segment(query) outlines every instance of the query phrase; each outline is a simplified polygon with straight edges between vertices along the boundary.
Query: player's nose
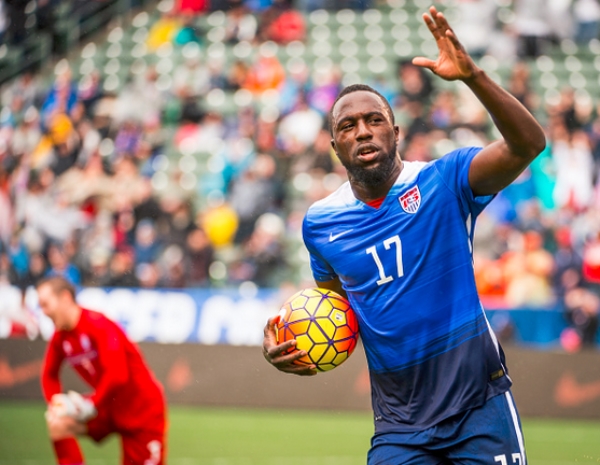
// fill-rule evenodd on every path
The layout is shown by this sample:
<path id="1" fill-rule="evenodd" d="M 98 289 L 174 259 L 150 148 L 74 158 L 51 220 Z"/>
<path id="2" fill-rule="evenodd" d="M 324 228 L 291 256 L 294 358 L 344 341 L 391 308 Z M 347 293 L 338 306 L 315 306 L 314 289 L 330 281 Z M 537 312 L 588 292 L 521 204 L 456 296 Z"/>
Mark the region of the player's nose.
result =
<path id="1" fill-rule="evenodd" d="M 356 139 L 361 140 L 368 139 L 372 137 L 372 133 L 368 125 L 365 121 L 359 120 L 357 123 Z"/>

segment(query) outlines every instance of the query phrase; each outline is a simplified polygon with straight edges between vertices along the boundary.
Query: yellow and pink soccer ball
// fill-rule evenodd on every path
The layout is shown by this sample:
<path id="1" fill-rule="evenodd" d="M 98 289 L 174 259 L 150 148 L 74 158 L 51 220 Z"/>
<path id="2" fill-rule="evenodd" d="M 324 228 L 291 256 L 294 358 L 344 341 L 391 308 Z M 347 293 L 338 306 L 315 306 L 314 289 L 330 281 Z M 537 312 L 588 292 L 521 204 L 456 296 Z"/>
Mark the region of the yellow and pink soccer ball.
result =
<path id="1" fill-rule="evenodd" d="M 300 291 L 290 297 L 283 305 L 279 313 L 280 318 L 276 326 L 277 342 L 282 343 L 292 339 L 296 339 L 296 347 L 289 352 L 305 350 L 307 354 L 294 362 L 298 365 L 315 365 L 318 371 L 329 371 L 343 363 L 354 351 L 359 337 L 357 319 L 348 301 L 340 295 L 330 290 L 319 288 L 308 288 Z"/>

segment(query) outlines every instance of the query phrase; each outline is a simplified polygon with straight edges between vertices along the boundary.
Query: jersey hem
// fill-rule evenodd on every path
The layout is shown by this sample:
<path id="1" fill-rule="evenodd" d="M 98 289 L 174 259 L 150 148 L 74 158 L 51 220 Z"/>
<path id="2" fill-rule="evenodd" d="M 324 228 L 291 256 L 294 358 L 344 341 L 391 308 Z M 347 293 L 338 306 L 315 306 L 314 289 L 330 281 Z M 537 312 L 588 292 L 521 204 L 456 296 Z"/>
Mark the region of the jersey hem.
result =
<path id="1" fill-rule="evenodd" d="M 447 420 L 453 416 L 462 414 L 470 410 L 476 409 L 481 407 L 492 398 L 510 391 L 511 385 L 510 383 L 507 387 L 503 388 L 490 389 L 485 398 L 481 401 L 467 407 L 461 408 L 454 410 L 445 411 L 444 414 L 437 417 L 428 422 L 418 426 L 399 423 L 386 422 L 382 420 L 374 422 L 375 428 L 374 435 L 389 433 L 414 433 L 421 432 L 436 426 L 440 423 Z"/>

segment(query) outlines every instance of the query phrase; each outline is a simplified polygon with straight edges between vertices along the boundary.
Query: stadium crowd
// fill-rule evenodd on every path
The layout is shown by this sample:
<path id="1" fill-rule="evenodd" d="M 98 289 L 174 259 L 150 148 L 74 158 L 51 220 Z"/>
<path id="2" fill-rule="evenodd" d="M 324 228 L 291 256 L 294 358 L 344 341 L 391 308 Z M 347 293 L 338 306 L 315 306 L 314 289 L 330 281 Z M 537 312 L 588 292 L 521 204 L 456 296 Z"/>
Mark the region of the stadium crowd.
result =
<path id="1" fill-rule="evenodd" d="M 60 61 L 51 87 L 45 86 L 42 74 L 25 74 L 2 88 L 0 119 L 0 285 L 15 285 L 24 290 L 45 275 L 63 275 L 77 285 L 117 287 L 173 288 L 233 285 L 252 280 L 259 286 L 274 287 L 286 282 L 309 283 L 308 265 L 300 243 L 301 219 L 309 204 L 336 189 L 344 180 L 344 171 L 330 149 L 327 113 L 344 82 L 340 68 L 312 69 L 305 65 L 287 69 L 269 49 L 269 44 L 306 40 L 306 16 L 288 2 L 230 2 L 226 11 L 226 43 L 250 42 L 261 50 L 254 61 L 237 60 L 231 66 L 193 56 L 172 70 L 172 81 L 166 86 L 153 65 L 135 74 L 117 91 L 107 91 L 101 71 L 95 68 L 77 81 L 67 60 Z M 479 291 L 486 306 L 496 308 L 564 306 L 573 325 L 580 329 L 585 343 L 593 344 L 597 330 L 600 293 L 600 100 L 564 87 L 558 99 L 546 100 L 534 90 L 525 58 L 538 55 L 560 38 L 547 33 L 564 34 L 582 43 L 597 39 L 600 10 L 595 1 L 575 0 L 570 11 L 570 29 L 551 28 L 553 17 L 534 18 L 542 9 L 533 1 L 516 1 L 514 20 L 498 21 L 498 6 L 502 1 L 447 1 L 466 14 L 462 27 L 485 33 L 468 35 L 467 45 L 474 56 L 499 53 L 492 34 L 485 34 L 488 22 L 506 45 L 515 64 L 507 88 L 545 124 L 548 147 L 519 179 L 498 196 L 479 219 L 473 257 Z M 485 111 L 465 92 L 443 88 L 429 74 L 405 61 L 398 61 L 395 82 L 374 78 L 369 82 L 392 102 L 402 134 L 401 155 L 407 160 L 431 160 L 459 146 L 482 145 L 494 137 Z M 194 15 L 177 13 L 183 2 L 151 24 L 145 43 L 152 54 L 166 44 L 177 48 L 192 43 L 204 48 L 206 39 L 194 25 Z M 247 105 L 234 114 L 221 113 L 204 104 L 206 95 L 214 89 L 242 90 L 257 98 L 277 92 L 279 105 L 260 108 Z M 208 152 L 207 169 L 195 178 L 184 165 L 197 160 L 187 154 Z M 316 7 L 309 0 L 297 5 L 306 11 Z M 170 154 L 182 155 L 177 166 Z"/>

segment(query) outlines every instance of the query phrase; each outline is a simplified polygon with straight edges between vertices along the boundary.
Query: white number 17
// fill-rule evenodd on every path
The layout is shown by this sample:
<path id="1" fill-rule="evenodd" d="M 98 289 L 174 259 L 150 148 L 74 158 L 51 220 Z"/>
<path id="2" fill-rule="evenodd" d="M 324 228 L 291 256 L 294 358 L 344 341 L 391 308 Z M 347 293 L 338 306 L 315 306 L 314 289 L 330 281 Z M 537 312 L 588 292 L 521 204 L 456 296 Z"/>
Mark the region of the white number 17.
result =
<path id="1" fill-rule="evenodd" d="M 513 453 L 511 457 L 512 459 L 512 463 L 515 464 L 521 465 L 522 463 L 522 457 L 520 453 Z M 506 455 L 498 455 L 494 457 L 495 462 L 500 462 L 501 465 L 508 465 L 508 463 Z"/>
<path id="2" fill-rule="evenodd" d="M 402 277 L 404 274 L 403 270 L 402 251 L 402 246 L 401 241 L 398 235 L 386 239 L 383 243 L 385 249 L 389 250 L 392 244 L 395 244 L 396 250 L 397 277 Z M 380 258 L 377 252 L 376 246 L 373 246 L 366 249 L 366 253 L 372 255 L 373 258 L 378 269 L 380 279 L 376 282 L 379 286 L 392 281 L 395 277 L 386 275 L 386 273 Z"/>

